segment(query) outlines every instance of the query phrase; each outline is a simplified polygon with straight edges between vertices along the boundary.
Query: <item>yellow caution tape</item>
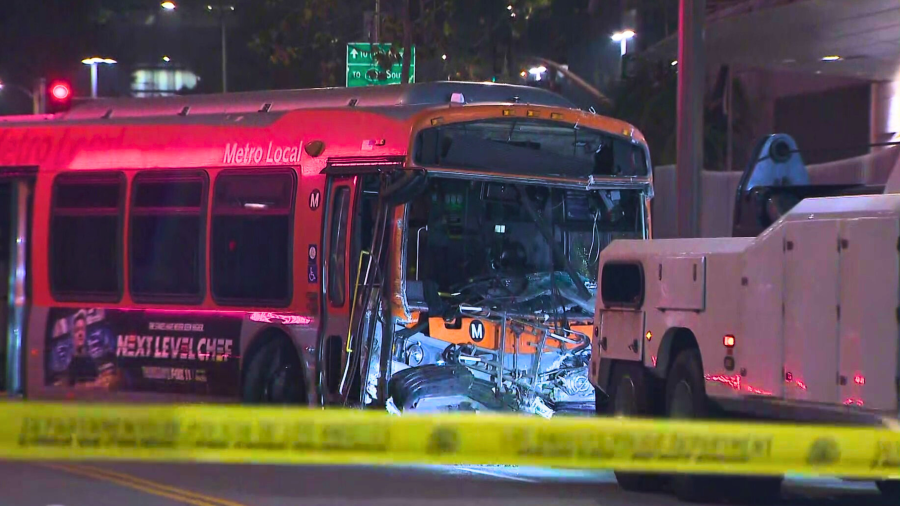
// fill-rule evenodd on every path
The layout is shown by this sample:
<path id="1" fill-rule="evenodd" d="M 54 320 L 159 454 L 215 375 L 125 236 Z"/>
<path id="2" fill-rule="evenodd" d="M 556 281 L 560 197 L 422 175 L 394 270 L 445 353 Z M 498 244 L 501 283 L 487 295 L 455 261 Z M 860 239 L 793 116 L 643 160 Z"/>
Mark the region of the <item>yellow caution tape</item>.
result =
<path id="1" fill-rule="evenodd" d="M 394 416 L 381 412 L 262 407 L 65 404 L 4 402 L 0 433 L 0 459 L 45 460 L 116 459 L 158 461 L 197 461 L 231 463 L 412 464 L 498 464 L 642 471 L 716 473 L 748 475 L 813 474 L 857 478 L 900 478 L 900 432 L 891 429 L 601 418 L 557 417 L 551 420 L 513 415 L 488 415 Z"/>

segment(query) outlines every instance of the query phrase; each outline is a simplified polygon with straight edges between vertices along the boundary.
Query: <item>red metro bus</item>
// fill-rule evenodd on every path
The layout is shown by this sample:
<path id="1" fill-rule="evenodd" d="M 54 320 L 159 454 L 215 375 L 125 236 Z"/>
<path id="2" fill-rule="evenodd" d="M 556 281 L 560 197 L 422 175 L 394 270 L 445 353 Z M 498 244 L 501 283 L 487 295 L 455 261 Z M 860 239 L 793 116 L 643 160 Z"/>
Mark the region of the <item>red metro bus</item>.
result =
<path id="1" fill-rule="evenodd" d="M 0 185 L 3 273 L 7 275 L 5 390 L 34 399 L 79 399 L 134 402 L 192 401 L 371 406 L 395 410 L 522 410 L 547 416 L 573 406 L 593 403 L 594 392 L 587 378 L 599 252 L 616 237 L 649 238 L 652 183 L 648 152 L 641 134 L 628 124 L 579 110 L 558 95 L 534 88 L 470 83 L 432 83 L 408 86 L 241 93 L 224 95 L 98 100 L 59 115 L 0 118 Z"/>

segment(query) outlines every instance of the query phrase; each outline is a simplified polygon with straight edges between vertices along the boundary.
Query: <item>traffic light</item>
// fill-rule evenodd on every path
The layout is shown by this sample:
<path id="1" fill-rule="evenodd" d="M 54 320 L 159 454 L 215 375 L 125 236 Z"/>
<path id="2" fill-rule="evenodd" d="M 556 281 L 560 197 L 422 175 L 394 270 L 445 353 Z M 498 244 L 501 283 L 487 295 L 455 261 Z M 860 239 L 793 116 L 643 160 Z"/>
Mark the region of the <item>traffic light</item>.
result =
<path id="1" fill-rule="evenodd" d="M 71 86 L 67 81 L 58 80 L 50 83 L 47 88 L 46 113 L 56 113 L 68 111 L 70 109 L 72 100 L 72 91 Z"/>

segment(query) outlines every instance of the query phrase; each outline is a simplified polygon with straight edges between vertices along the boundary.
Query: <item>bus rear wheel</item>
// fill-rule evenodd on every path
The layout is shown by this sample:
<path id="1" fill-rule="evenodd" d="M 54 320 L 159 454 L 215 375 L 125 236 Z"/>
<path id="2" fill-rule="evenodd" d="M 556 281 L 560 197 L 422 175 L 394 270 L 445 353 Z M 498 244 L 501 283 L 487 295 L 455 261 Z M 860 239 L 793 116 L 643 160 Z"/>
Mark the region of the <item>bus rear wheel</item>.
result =
<path id="1" fill-rule="evenodd" d="M 637 363 L 616 362 L 613 366 L 609 392 L 609 399 L 606 405 L 607 415 L 629 417 L 649 417 L 653 414 L 651 394 L 643 368 Z M 624 490 L 636 492 L 655 492 L 661 490 L 665 484 L 663 476 L 646 473 L 617 472 L 615 474 L 619 486 Z"/>
<path id="2" fill-rule="evenodd" d="M 247 367 L 242 390 L 242 398 L 245 403 L 264 404 L 304 404 L 306 397 L 302 365 L 293 344 L 287 338 L 276 338 L 267 343 L 255 353 Z"/>

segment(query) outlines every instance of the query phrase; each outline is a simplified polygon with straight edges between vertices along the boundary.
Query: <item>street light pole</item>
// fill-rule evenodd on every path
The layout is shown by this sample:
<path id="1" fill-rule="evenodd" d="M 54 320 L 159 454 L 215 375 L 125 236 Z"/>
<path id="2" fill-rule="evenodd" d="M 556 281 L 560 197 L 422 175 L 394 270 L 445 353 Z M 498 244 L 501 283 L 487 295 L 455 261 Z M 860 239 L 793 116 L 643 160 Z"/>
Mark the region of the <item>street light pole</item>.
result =
<path id="1" fill-rule="evenodd" d="M 91 99 L 97 99 L 98 75 L 98 65 L 102 63 L 110 65 L 117 63 L 116 60 L 105 58 L 93 57 L 82 60 L 82 63 L 91 67 Z"/>
<path id="2" fill-rule="evenodd" d="M 216 11 L 219 15 L 220 21 L 221 43 L 221 56 L 222 78 L 222 92 L 227 93 L 227 53 L 225 11 L 235 11 L 234 5 L 225 5 L 227 4 L 213 5 L 209 4 L 206 8 L 210 12 Z M 177 6 L 173 1 L 167 1 L 160 4 L 162 9 L 171 12 L 176 10 Z"/>
<path id="3" fill-rule="evenodd" d="M 615 42 L 619 42 L 620 46 L 619 75 L 620 79 L 624 77 L 624 58 L 627 52 L 627 42 L 635 36 L 635 32 L 631 29 L 614 33 L 611 38 Z"/>
<path id="4" fill-rule="evenodd" d="M 220 21 L 221 43 L 221 56 L 222 78 L 222 92 L 227 93 L 227 53 L 226 30 L 225 13 L 228 11 L 234 11 L 235 7 L 232 5 L 207 5 L 207 10 L 211 12 L 216 11 L 219 15 Z"/>
<path id="5" fill-rule="evenodd" d="M 380 32 L 381 16 L 380 12 L 381 0 L 375 0 L 375 9 L 374 24 L 375 22 L 374 31 L 374 43 L 380 43 Z"/>
<path id="6" fill-rule="evenodd" d="M 37 115 L 43 114 L 46 110 L 45 104 L 46 104 L 46 78 L 39 78 L 35 84 L 35 89 L 32 95 L 33 107 L 34 114 Z"/>
<path id="7" fill-rule="evenodd" d="M 706 71 L 704 53 L 704 29 L 706 0 L 680 0 L 679 27 L 679 45 L 677 85 L 677 115 L 676 134 L 677 138 L 676 181 L 677 227 L 679 237 L 700 237 L 699 213 L 701 196 L 700 187 L 700 180 L 703 167 L 703 146 L 704 142 L 703 105 Z"/>
<path id="8" fill-rule="evenodd" d="M 96 100 L 97 96 L 97 88 L 98 82 L 97 67 L 97 63 L 90 63 L 91 75 L 91 98 Z"/>

